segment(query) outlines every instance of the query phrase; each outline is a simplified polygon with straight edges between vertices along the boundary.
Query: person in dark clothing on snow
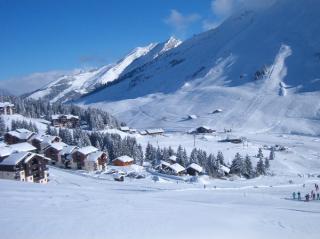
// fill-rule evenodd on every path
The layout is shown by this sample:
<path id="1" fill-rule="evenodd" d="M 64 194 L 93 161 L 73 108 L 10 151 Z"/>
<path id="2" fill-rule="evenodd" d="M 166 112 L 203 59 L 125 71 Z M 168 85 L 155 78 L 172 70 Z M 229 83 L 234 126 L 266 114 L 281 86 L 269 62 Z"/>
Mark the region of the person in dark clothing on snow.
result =
<path id="1" fill-rule="evenodd" d="M 308 202 L 310 198 L 310 195 L 308 194 L 305 195 L 305 200 Z"/>
<path id="2" fill-rule="evenodd" d="M 296 192 L 293 192 L 292 195 L 292 197 L 295 201 L 296 197 Z"/>
<path id="3" fill-rule="evenodd" d="M 298 197 L 298 200 L 301 200 L 301 193 L 299 192 L 297 193 Z"/>
<path id="4" fill-rule="evenodd" d="M 317 200 L 320 200 L 320 194 L 318 192 L 317 195 Z"/>

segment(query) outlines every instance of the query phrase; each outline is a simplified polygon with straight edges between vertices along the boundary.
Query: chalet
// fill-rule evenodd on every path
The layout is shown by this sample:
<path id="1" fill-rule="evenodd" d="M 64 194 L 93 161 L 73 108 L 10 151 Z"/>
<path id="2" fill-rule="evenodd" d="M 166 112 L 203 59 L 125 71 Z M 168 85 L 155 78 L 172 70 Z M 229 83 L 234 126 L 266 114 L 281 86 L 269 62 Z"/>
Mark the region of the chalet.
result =
<path id="1" fill-rule="evenodd" d="M 9 156 L 13 153 L 18 152 L 36 152 L 36 148 L 32 146 L 32 145 L 27 142 L 22 142 L 24 143 L 13 144 L 0 147 L 0 160 L 1 160 Z"/>
<path id="2" fill-rule="evenodd" d="M 75 128 L 80 126 L 79 116 L 74 115 L 70 114 L 54 114 L 56 115 L 52 115 L 51 118 L 52 125 L 56 127 L 60 127 Z"/>
<path id="3" fill-rule="evenodd" d="M 134 159 L 126 155 L 122 156 L 121 156 L 117 158 L 112 161 L 113 165 L 118 166 L 128 166 L 133 164 L 134 163 Z"/>
<path id="4" fill-rule="evenodd" d="M 206 134 L 215 132 L 216 131 L 206 126 L 201 126 L 197 128 L 190 133 L 197 134 Z"/>
<path id="5" fill-rule="evenodd" d="M 87 146 L 76 150 L 72 153 L 72 160 L 71 167 L 75 169 L 82 169 L 90 171 L 97 170 L 104 170 L 107 162 L 107 154 L 104 152 L 100 151 L 96 148 L 92 146 Z"/>
<path id="6" fill-rule="evenodd" d="M 134 134 L 137 133 L 137 129 L 131 128 L 130 127 L 129 132 L 130 134 Z"/>
<path id="7" fill-rule="evenodd" d="M 49 174 L 47 166 L 46 166 L 48 159 L 41 155 L 33 153 L 27 152 L 18 152 L 12 154 L 0 162 L 0 178 L 7 179 L 23 181 L 32 182 L 43 183 L 47 183 Z"/>
<path id="8" fill-rule="evenodd" d="M 15 111 L 14 104 L 13 104 L 9 102 L 0 102 L 0 114 L 3 115 L 1 114 L 6 115 L 10 115 L 14 114 Z"/>
<path id="9" fill-rule="evenodd" d="M 33 146 L 37 148 L 37 152 L 40 153 L 42 153 L 44 148 L 45 148 L 51 144 L 56 142 L 60 142 L 62 141 L 60 137 L 58 136 L 47 135 L 39 134 L 35 134 L 31 139 L 30 141 Z"/>
<path id="10" fill-rule="evenodd" d="M 61 163 L 60 161 L 61 165 L 62 165 L 66 168 L 71 168 L 72 156 L 72 154 L 79 148 L 76 146 L 68 145 L 66 146 L 62 149 L 60 153 L 61 157 Z"/>
<path id="11" fill-rule="evenodd" d="M 177 163 L 170 165 L 167 170 L 170 174 L 177 175 L 182 175 L 184 174 L 186 169 L 184 167 Z"/>
<path id="12" fill-rule="evenodd" d="M 141 130 L 140 132 L 139 130 L 140 135 L 144 135 L 142 136 L 147 135 L 147 132 L 145 130 Z"/>
<path id="13" fill-rule="evenodd" d="M 37 149 L 34 146 L 27 142 L 21 142 L 23 143 L 12 144 L 7 147 L 11 148 L 12 152 L 33 152 L 35 153 Z"/>
<path id="14" fill-rule="evenodd" d="M 187 168 L 186 171 L 189 175 L 196 176 L 202 173 L 203 173 L 203 168 L 199 165 L 195 163 L 190 164 Z"/>
<path id="15" fill-rule="evenodd" d="M 63 165 L 61 155 L 62 150 L 68 145 L 62 142 L 55 142 L 50 144 L 42 150 L 45 156 L 51 159 L 51 164 L 56 165 L 56 164 Z"/>
<path id="16" fill-rule="evenodd" d="M 177 156 L 173 155 L 169 157 L 169 160 L 171 164 L 172 164 L 176 163 L 177 159 Z"/>
<path id="17" fill-rule="evenodd" d="M 148 135 L 162 135 L 164 132 L 164 130 L 160 128 L 156 129 L 147 129 L 146 131 Z"/>
<path id="18" fill-rule="evenodd" d="M 17 130 L 10 131 L 4 134 L 4 141 L 8 144 L 14 144 L 23 142 L 27 142 L 27 141 L 31 140 L 31 139 L 35 133 L 30 131 L 26 129 L 15 129 Z"/>
<path id="19" fill-rule="evenodd" d="M 161 160 L 160 161 L 155 167 L 155 169 L 159 170 L 160 171 L 165 171 L 170 165 L 171 164 L 165 161 Z"/>
<path id="20" fill-rule="evenodd" d="M 129 132 L 130 130 L 130 128 L 126 126 L 122 126 L 121 128 L 120 126 L 120 131 L 125 132 Z"/>

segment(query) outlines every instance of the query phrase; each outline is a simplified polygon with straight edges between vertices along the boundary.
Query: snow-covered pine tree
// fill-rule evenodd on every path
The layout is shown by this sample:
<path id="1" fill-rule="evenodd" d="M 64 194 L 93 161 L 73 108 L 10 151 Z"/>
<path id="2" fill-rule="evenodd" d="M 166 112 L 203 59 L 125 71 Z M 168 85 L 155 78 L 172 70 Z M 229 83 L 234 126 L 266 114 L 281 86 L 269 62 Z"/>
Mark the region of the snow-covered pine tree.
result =
<path id="1" fill-rule="evenodd" d="M 263 151 L 262 153 L 262 148 L 259 148 L 258 155 L 257 153 L 257 158 L 262 159 L 264 158 Z"/>
<path id="2" fill-rule="evenodd" d="M 247 178 L 249 179 L 254 177 L 254 171 L 250 157 L 247 154 L 244 161 L 244 166 L 243 175 Z"/>
<path id="3" fill-rule="evenodd" d="M 244 168 L 243 165 L 243 161 L 242 156 L 238 153 L 237 152 L 233 160 L 232 159 L 232 163 L 230 169 L 230 173 L 235 174 L 239 176 L 241 176 L 244 170 L 242 169 Z"/>
<path id="4" fill-rule="evenodd" d="M 222 152 L 220 151 L 218 151 L 217 156 L 217 160 L 219 161 L 220 165 L 225 165 L 224 158 L 224 156 Z"/>
<path id="5" fill-rule="evenodd" d="M 261 157 L 257 163 L 256 170 L 256 172 L 257 176 L 264 175 L 266 174 L 266 171 L 264 163 L 262 158 Z"/>
<path id="6" fill-rule="evenodd" d="M 0 136 L 3 136 L 4 135 L 6 131 L 6 127 L 3 117 L 0 116 Z"/>
<path id="7" fill-rule="evenodd" d="M 274 160 L 275 158 L 275 150 L 273 146 L 270 151 L 269 158 L 269 160 Z"/>
<path id="8" fill-rule="evenodd" d="M 190 163 L 198 163 L 198 151 L 195 147 L 191 152 L 190 157 Z"/>

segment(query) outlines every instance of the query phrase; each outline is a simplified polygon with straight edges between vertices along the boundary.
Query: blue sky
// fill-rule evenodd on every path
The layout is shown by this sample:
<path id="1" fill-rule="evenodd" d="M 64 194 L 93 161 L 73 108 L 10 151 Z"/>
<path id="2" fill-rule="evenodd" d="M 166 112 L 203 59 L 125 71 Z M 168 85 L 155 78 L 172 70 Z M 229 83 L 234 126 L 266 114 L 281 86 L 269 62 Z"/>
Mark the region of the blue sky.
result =
<path id="1" fill-rule="evenodd" d="M 56 70 L 69 70 L 82 67 L 98 66 L 116 61 L 137 46 L 143 46 L 153 42 L 163 41 L 173 35 L 183 39 L 212 27 L 226 15 L 231 2 L 236 0 L 128 0 L 124 1 L 113 0 L 21 0 L 0 0 L 0 80 L 5 80 L 29 74 L 35 72 L 42 72 Z"/>

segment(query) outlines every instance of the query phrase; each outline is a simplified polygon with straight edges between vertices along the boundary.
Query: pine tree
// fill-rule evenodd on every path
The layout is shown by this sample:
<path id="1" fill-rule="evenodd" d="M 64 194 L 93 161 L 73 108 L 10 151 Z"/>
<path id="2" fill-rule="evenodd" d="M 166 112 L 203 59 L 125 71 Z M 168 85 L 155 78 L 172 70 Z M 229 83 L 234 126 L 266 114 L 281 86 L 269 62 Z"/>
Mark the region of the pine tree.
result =
<path id="1" fill-rule="evenodd" d="M 261 175 L 265 175 L 266 173 L 265 165 L 264 164 L 263 159 L 260 158 L 257 164 L 256 169 L 256 173 L 258 176 Z"/>
<path id="2" fill-rule="evenodd" d="M 251 160 L 249 156 L 247 154 L 244 161 L 244 170 L 243 175 L 247 178 L 249 179 L 253 177 L 254 176 L 254 172 Z"/>
<path id="3" fill-rule="evenodd" d="M 5 134 L 6 130 L 6 126 L 4 121 L 2 117 L 0 117 L 0 136 L 3 136 Z"/>
<path id="4" fill-rule="evenodd" d="M 223 153 L 220 151 L 218 151 L 217 158 L 218 162 L 219 160 L 220 165 L 225 165 Z"/>
<path id="5" fill-rule="evenodd" d="M 191 153 L 190 156 L 190 163 L 198 163 L 198 150 L 195 148 L 194 148 Z"/>
<path id="6" fill-rule="evenodd" d="M 265 158 L 265 159 L 264 163 L 265 167 L 266 170 L 267 172 L 270 167 L 270 163 L 268 158 Z"/>
<path id="7" fill-rule="evenodd" d="M 235 174 L 241 176 L 243 172 L 243 161 L 241 155 L 238 153 L 237 153 L 234 158 L 231 165 L 230 169 L 230 173 Z"/>
<path id="8" fill-rule="evenodd" d="M 264 158 L 264 156 L 261 148 L 260 147 L 257 155 L 257 158 L 262 159 Z"/>
<path id="9" fill-rule="evenodd" d="M 275 150 L 273 146 L 270 151 L 269 160 L 274 160 L 275 158 Z"/>

